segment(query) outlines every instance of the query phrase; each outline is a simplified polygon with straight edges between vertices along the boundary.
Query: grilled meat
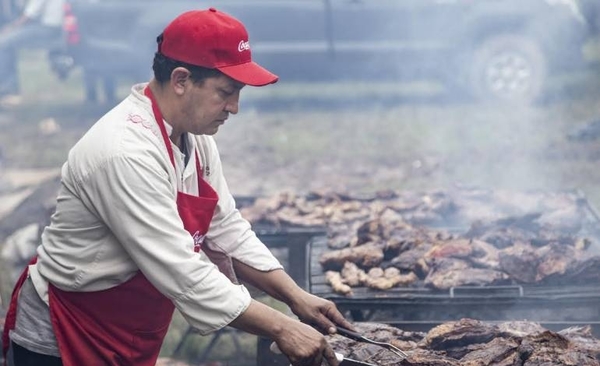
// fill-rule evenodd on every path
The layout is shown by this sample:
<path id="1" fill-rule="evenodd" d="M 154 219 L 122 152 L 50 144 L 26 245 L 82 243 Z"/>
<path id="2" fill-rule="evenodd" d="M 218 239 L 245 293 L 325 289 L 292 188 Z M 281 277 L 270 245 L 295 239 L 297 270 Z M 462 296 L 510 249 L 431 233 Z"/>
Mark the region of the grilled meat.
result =
<path id="1" fill-rule="evenodd" d="M 429 243 L 417 242 L 413 247 L 407 250 L 402 252 L 397 256 L 391 260 L 392 265 L 401 270 L 411 271 L 419 273 L 426 275 L 429 270 L 427 265 L 424 266 L 428 268 L 423 268 L 423 263 L 419 263 L 422 259 L 424 262 L 424 257 L 427 252 L 434 246 Z"/>
<path id="2" fill-rule="evenodd" d="M 398 365 L 421 366 L 460 366 L 462 365 L 459 360 L 453 359 L 446 356 L 444 352 L 439 351 L 435 351 L 420 349 L 412 349 L 414 350 L 405 351 L 409 357 L 400 364 L 396 358 L 396 363 L 392 363 L 387 365 Z"/>
<path id="3" fill-rule="evenodd" d="M 495 270 L 500 270 L 500 266 L 499 251 L 496 247 L 486 242 L 479 240 L 475 240 L 471 239 L 470 243 L 473 249 L 473 255 L 469 257 L 469 260 L 477 267 L 487 268 Z"/>
<path id="4" fill-rule="evenodd" d="M 370 269 L 367 274 L 364 283 L 367 287 L 380 290 L 386 290 L 399 285 L 402 286 L 406 286 L 415 282 L 419 279 L 415 274 L 411 272 L 408 274 L 402 275 L 398 269 L 394 267 L 390 267 L 384 270 L 378 267 Z"/>
<path id="5" fill-rule="evenodd" d="M 522 341 L 519 350 L 524 361 L 523 366 L 540 366 L 553 365 L 576 366 L 599 366 L 600 362 L 595 357 L 594 352 L 583 349 L 579 349 L 570 341 L 565 337 L 557 333 L 547 331 L 525 337 Z"/>
<path id="6" fill-rule="evenodd" d="M 563 281 L 566 283 L 585 283 L 596 282 L 600 276 L 600 256 L 596 256 L 578 261 L 571 266 L 565 274 Z"/>
<path id="7" fill-rule="evenodd" d="M 334 292 L 339 293 L 346 295 L 351 295 L 352 291 L 351 287 L 345 284 L 339 272 L 331 271 L 327 271 L 325 274 L 327 282 L 332 286 Z"/>
<path id="8" fill-rule="evenodd" d="M 454 239 L 456 240 L 441 241 L 434 244 L 434 245 L 424 256 L 426 260 L 432 259 L 445 258 L 466 258 L 472 255 L 473 251 L 473 247 L 468 239 Z"/>
<path id="9" fill-rule="evenodd" d="M 387 290 L 396 286 L 406 286 L 413 283 L 419 279 L 414 273 L 403 274 L 396 268 L 390 267 L 385 270 L 379 267 L 373 267 L 367 273 L 352 262 L 346 262 L 341 272 L 341 281 L 351 287 L 364 286 L 375 289 L 382 290 Z"/>
<path id="10" fill-rule="evenodd" d="M 328 245 L 332 250 L 324 253 L 320 259 L 323 270 L 341 271 L 346 262 L 350 262 L 366 273 L 373 268 L 394 266 L 402 273 L 415 273 L 401 281 L 371 276 L 369 284 L 355 276 L 340 274 L 344 283 L 350 287 L 363 286 L 384 289 L 416 282 L 442 290 L 463 285 L 486 285 L 507 283 L 520 284 L 549 283 L 557 284 L 596 281 L 600 278 L 600 258 L 591 257 L 586 250 L 591 243 L 577 235 L 585 216 L 579 196 L 562 193 L 558 194 L 526 193 L 465 189 L 452 192 L 385 192 L 359 197 L 343 193 L 315 192 L 302 196 L 291 193 L 284 193 L 268 199 L 257 199 L 253 206 L 243 207 L 243 215 L 255 223 L 270 223 L 277 226 L 288 225 L 326 226 L 328 233 Z M 415 225 L 440 223 L 472 226 L 466 234 L 459 236 Z"/>
<path id="11" fill-rule="evenodd" d="M 596 339 L 592 334 L 592 330 L 589 325 L 587 326 L 583 326 L 571 327 L 560 331 L 557 333 L 566 338 L 578 349 L 589 351 L 597 360 L 600 360 L 600 340 Z"/>
<path id="12" fill-rule="evenodd" d="M 486 366 L 490 365 L 499 366 L 514 366 L 520 359 L 518 352 L 519 343 L 517 340 L 508 338 L 495 338 L 489 342 L 475 345 L 466 348 L 468 350 L 460 360 L 460 366 Z"/>
<path id="13" fill-rule="evenodd" d="M 504 283 L 509 279 L 508 275 L 502 272 L 491 269 L 479 268 L 474 268 L 465 260 L 450 258 L 443 258 L 434 261 L 430 266 L 430 270 L 424 281 L 425 285 L 439 289 L 447 289 L 459 286 L 476 286 L 498 284 Z"/>
<path id="14" fill-rule="evenodd" d="M 528 335 L 540 333 L 546 330 L 539 323 L 528 321 L 509 321 L 498 324 L 498 329 L 503 336 L 510 337 L 524 337 Z"/>
<path id="15" fill-rule="evenodd" d="M 511 277 L 522 283 L 535 283 L 537 276 L 537 270 L 540 260 L 535 251 L 532 247 L 526 244 L 520 242 L 499 252 L 499 262 L 501 270 L 506 273 Z"/>
<path id="16" fill-rule="evenodd" d="M 456 322 L 448 322 L 435 327 L 429 331 L 423 341 L 424 345 L 428 348 L 438 350 L 444 350 L 456 347 L 462 347 L 470 344 L 481 343 L 487 343 L 498 335 L 498 330 L 497 326 L 470 319 L 462 319 Z"/>
<path id="17" fill-rule="evenodd" d="M 346 262 L 351 262 L 356 264 L 361 267 L 368 268 L 378 266 L 383 261 L 384 255 L 382 246 L 372 243 L 368 243 L 363 245 L 331 251 L 323 253 L 320 259 L 320 263 L 323 268 L 333 270 L 340 270 Z"/>
<path id="18" fill-rule="evenodd" d="M 553 243 L 545 246 L 536 250 L 536 254 L 539 259 L 539 263 L 537 267 L 536 282 L 539 282 L 550 279 L 553 277 L 562 276 L 577 263 L 577 255 L 575 247 Z"/>
<path id="19" fill-rule="evenodd" d="M 360 269 L 355 263 L 351 262 L 345 262 L 341 272 L 343 282 L 350 286 L 355 287 L 363 285 L 366 281 L 367 275 L 364 270 Z"/>
<path id="20" fill-rule="evenodd" d="M 348 357 L 385 366 L 398 365 L 427 366 L 573 366 L 599 366 L 600 341 L 592 337 L 589 327 L 569 328 L 557 333 L 545 329 L 538 324 L 523 321 L 502 323 L 494 325 L 471 319 L 462 319 L 455 322 L 444 323 L 432 329 L 428 333 L 414 332 L 404 332 L 391 326 L 374 323 L 355 323 L 358 332 L 377 341 L 388 342 L 400 347 L 409 357 L 401 362 L 396 355 L 380 347 L 347 339 L 338 335 L 330 336 L 330 343 L 334 349 Z"/>

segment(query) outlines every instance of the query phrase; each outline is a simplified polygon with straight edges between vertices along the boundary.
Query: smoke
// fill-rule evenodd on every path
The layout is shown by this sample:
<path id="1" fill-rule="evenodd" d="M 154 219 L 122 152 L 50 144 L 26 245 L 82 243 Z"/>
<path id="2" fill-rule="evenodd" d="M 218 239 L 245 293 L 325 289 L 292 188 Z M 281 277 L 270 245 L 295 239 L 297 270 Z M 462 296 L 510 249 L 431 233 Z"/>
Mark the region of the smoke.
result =
<path id="1" fill-rule="evenodd" d="M 295 1 L 225 2 L 217 7 L 236 16 L 247 25 L 254 60 L 281 76 L 278 84 L 262 88 L 244 88 L 240 115 L 230 120 L 219 137 L 224 158 L 235 176 L 230 184 L 237 194 L 267 194 L 281 186 L 301 190 L 331 187 L 359 190 L 450 187 L 455 184 L 516 189 L 554 189 L 591 188 L 596 176 L 591 173 L 591 146 L 564 139 L 573 127 L 596 117 L 595 99 L 600 88 L 588 61 L 600 58 L 590 37 L 596 30 L 597 7 L 584 0 L 580 9 L 571 1 L 531 0 L 517 6 L 510 1 L 452 1 L 432 2 L 315 0 Z M 73 10 L 79 21 L 82 46 L 91 47 L 93 62 L 86 64 L 85 55 L 80 55 L 78 67 L 97 66 L 121 79 L 123 70 L 137 70 L 145 80 L 150 72 L 151 56 L 156 48 L 154 38 L 172 17 L 194 5 L 172 1 L 168 7 L 157 5 L 137 13 L 133 5 L 122 8 L 119 2 L 73 1 Z M 278 179 L 267 184 L 250 182 L 256 171 L 275 174 Z M 108 52 L 109 57 L 95 57 L 108 49 L 125 53 Z M 253 155 L 239 159 L 242 151 L 256 151 Z M 124 33 L 123 24 L 136 31 Z M 591 195 L 600 198 L 593 188 Z"/>

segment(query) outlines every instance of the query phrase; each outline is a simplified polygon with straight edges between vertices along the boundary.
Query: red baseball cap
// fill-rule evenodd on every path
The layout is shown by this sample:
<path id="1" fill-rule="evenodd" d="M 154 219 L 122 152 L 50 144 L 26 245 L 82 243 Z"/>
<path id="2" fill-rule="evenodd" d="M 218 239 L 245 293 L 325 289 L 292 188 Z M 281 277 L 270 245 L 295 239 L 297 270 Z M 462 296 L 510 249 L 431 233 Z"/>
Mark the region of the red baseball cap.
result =
<path id="1" fill-rule="evenodd" d="M 163 32 L 162 42 L 158 46 L 158 51 L 165 56 L 175 60 L 202 67 L 216 69 L 235 80 L 251 86 L 262 86 L 274 83 L 278 80 L 278 76 L 272 73 L 251 60 L 251 52 L 247 30 L 241 22 L 233 17 L 213 8 L 205 10 L 195 10 L 186 12 L 180 15 L 167 25 Z"/>

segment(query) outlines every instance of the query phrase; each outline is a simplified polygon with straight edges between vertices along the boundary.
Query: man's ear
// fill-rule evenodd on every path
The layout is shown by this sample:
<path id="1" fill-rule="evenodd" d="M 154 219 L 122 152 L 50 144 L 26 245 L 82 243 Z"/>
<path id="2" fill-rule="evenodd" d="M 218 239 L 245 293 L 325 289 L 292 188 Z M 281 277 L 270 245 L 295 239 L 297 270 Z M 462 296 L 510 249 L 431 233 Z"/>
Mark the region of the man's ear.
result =
<path id="1" fill-rule="evenodd" d="M 187 82 L 191 80 L 189 79 L 190 75 L 190 71 L 183 67 L 177 67 L 172 71 L 171 76 L 170 83 L 176 95 L 183 95 L 185 91 Z"/>

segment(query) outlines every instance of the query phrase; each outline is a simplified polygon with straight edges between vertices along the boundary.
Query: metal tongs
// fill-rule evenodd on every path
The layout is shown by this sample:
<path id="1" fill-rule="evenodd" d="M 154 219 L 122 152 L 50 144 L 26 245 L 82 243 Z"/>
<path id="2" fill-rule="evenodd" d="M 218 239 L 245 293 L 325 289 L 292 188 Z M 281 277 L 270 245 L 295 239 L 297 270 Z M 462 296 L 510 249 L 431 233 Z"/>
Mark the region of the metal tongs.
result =
<path id="1" fill-rule="evenodd" d="M 336 327 L 337 333 L 345 337 L 356 341 L 368 343 L 380 346 L 388 350 L 397 355 L 400 359 L 400 361 L 404 360 L 409 356 L 397 347 L 389 343 L 376 341 L 372 339 L 366 337 L 360 334 L 355 332 L 338 326 Z"/>
<path id="2" fill-rule="evenodd" d="M 340 362 L 340 366 L 378 366 L 374 364 L 347 358 L 343 355 L 339 353 L 335 352 L 336 359 Z M 275 342 L 273 342 L 270 346 L 270 350 L 274 353 L 278 354 L 282 354 L 281 350 L 279 348 Z M 324 360 L 323 365 L 328 364 Z"/>

